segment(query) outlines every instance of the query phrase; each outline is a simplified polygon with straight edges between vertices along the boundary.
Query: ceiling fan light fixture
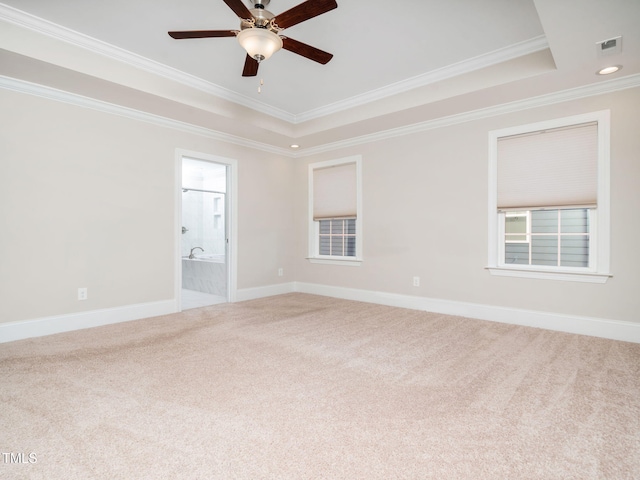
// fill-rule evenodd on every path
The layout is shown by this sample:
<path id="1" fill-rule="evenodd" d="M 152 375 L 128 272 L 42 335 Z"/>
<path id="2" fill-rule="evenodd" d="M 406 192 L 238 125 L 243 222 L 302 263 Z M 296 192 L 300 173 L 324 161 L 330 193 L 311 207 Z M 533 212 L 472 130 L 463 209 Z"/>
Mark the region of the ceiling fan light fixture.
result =
<path id="1" fill-rule="evenodd" d="M 269 30 L 262 28 L 249 28 L 243 30 L 238 33 L 237 38 L 241 46 L 247 51 L 248 55 L 258 61 L 267 60 L 274 53 L 281 49 L 283 45 L 282 39 L 276 34 Z"/>

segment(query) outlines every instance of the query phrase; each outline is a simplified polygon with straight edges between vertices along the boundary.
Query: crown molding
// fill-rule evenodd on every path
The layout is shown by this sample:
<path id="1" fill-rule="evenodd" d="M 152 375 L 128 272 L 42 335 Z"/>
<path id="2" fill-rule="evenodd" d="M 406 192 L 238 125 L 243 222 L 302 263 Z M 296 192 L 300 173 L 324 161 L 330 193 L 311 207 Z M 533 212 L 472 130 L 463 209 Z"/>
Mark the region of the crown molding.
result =
<path id="1" fill-rule="evenodd" d="M 439 118 L 402 127 L 395 128 L 366 135 L 355 137 L 342 141 L 330 143 L 297 151 L 294 156 L 299 158 L 387 139 L 468 122 L 529 109 L 551 105 L 593 96 L 605 94 L 632 88 L 640 87 L 640 73 L 629 76 L 588 85 L 508 103 Z"/>
<path id="2" fill-rule="evenodd" d="M 56 101 L 111 114 L 117 115 L 163 127 L 177 130 L 244 147 L 288 157 L 293 157 L 292 152 L 287 149 L 259 142 L 195 125 L 144 112 L 137 110 L 48 87 L 0 75 L 0 88 Z"/>
<path id="3" fill-rule="evenodd" d="M 628 76 L 531 98 L 449 116 L 361 136 L 338 142 L 329 143 L 293 152 L 291 150 L 263 143 L 156 115 L 44 86 L 0 75 L 0 88 L 62 102 L 107 113 L 118 115 L 164 127 L 174 129 L 228 143 L 291 158 L 300 158 L 340 149 L 444 127 L 515 112 L 618 91 L 633 88 L 640 87 L 640 74 Z"/>
<path id="4" fill-rule="evenodd" d="M 19 26 L 49 37 L 54 38 L 148 72 L 157 75 L 206 93 L 288 122 L 295 123 L 295 116 L 287 112 L 251 98 L 237 93 L 176 69 L 107 43 L 6 5 L 0 2 L 0 20 Z"/>
<path id="5" fill-rule="evenodd" d="M 510 46 L 428 72 L 357 96 L 300 114 L 295 117 L 296 123 L 301 123 L 349 109 L 432 84 L 523 56 L 547 49 L 549 46 L 545 36 L 540 36 Z"/>
<path id="6" fill-rule="evenodd" d="M 541 36 L 426 73 L 319 108 L 296 115 L 217 85 L 163 64 L 27 13 L 4 4 L 0 3 L 0 19 L 13 24 L 90 51 L 195 89 L 293 124 L 298 124 L 363 105 L 420 87 L 543 50 L 549 47 L 546 37 Z"/>

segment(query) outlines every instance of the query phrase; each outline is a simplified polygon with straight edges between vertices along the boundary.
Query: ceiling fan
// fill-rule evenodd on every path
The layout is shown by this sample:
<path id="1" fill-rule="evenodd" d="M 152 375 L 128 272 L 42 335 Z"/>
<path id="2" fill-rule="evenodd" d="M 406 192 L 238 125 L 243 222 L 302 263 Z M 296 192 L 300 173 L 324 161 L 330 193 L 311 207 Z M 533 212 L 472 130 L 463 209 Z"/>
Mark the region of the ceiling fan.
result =
<path id="1" fill-rule="evenodd" d="M 271 0 L 253 0 L 254 8 L 250 10 L 244 5 L 242 0 L 223 0 L 240 19 L 240 30 L 209 30 L 187 31 L 171 31 L 167 33 L 174 39 L 204 38 L 213 37 L 237 37 L 239 42 L 247 52 L 242 76 L 256 76 L 260 62 L 267 59 L 274 53 L 282 48 L 322 64 L 328 63 L 334 55 L 285 36 L 281 36 L 280 31 L 337 8 L 336 0 L 308 0 L 276 16 L 264 8 Z"/>

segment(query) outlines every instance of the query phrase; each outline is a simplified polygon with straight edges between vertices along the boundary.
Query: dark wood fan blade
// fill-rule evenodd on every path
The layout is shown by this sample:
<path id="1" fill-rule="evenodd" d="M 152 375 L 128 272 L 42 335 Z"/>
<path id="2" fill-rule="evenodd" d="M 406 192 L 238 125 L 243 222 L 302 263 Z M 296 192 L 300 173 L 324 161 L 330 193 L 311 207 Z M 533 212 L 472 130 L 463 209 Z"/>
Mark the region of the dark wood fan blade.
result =
<path id="1" fill-rule="evenodd" d="M 322 64 L 326 64 L 332 59 L 333 55 L 329 53 L 316 48 L 293 39 L 286 37 L 283 40 L 283 48 L 287 50 L 312 60 Z"/>
<path id="2" fill-rule="evenodd" d="M 337 4 L 335 0 L 308 0 L 278 15 L 274 18 L 274 22 L 280 29 L 285 29 L 331 10 L 337 8 Z"/>
<path id="3" fill-rule="evenodd" d="M 243 77 L 247 77 L 256 76 L 258 71 L 259 63 L 253 58 L 248 55 L 246 55 L 245 63 L 242 75 Z"/>
<path id="4" fill-rule="evenodd" d="M 239 18 L 244 19 L 251 19 L 254 17 L 249 10 L 244 4 L 242 0 L 223 0 L 234 12 Z"/>
<path id="5" fill-rule="evenodd" d="M 232 37 L 236 35 L 237 31 L 229 30 L 202 30 L 200 31 L 173 31 L 168 33 L 172 38 L 177 39 L 202 38 L 217 37 Z"/>

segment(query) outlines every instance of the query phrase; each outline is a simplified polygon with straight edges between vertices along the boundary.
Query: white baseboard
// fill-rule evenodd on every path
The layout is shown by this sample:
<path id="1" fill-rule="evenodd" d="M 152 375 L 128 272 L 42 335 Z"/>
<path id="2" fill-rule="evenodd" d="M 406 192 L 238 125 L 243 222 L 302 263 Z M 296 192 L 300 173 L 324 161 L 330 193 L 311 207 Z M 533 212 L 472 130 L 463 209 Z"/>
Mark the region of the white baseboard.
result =
<path id="1" fill-rule="evenodd" d="M 295 292 L 305 293 L 438 313 L 565 332 L 630 342 L 640 343 L 640 323 L 535 311 L 414 296 L 300 282 L 290 282 L 274 285 L 237 290 L 236 301 L 243 301 Z M 0 343 L 139 319 L 174 313 L 178 311 L 175 299 L 157 302 L 132 305 L 121 307 L 0 324 Z"/>
<path id="2" fill-rule="evenodd" d="M 258 287 L 242 289 L 238 289 L 236 292 L 236 296 L 235 301 L 243 301 L 278 295 L 295 292 L 295 282 L 289 282 L 280 284 Z"/>
<path id="3" fill-rule="evenodd" d="M 299 282 L 295 282 L 293 289 L 297 292 L 321 295 L 365 302 L 465 317 L 498 322 L 546 329 L 636 343 L 640 343 L 640 323 L 569 315 L 462 302 L 356 289 Z"/>
<path id="4" fill-rule="evenodd" d="M 168 314 L 177 312 L 176 300 L 167 300 L 158 302 L 130 305 L 120 307 L 68 314 L 23 321 L 0 324 L 0 343 L 53 334 L 116 323 Z"/>
<path id="5" fill-rule="evenodd" d="M 43 336 L 105 325 L 174 313 L 179 311 L 176 300 L 172 299 L 164 301 L 131 305 L 120 307 L 68 314 L 0 324 L 0 343 L 4 343 L 24 339 Z M 276 285 L 237 290 L 235 301 L 248 300 L 294 292 L 294 284 L 290 282 Z"/>

